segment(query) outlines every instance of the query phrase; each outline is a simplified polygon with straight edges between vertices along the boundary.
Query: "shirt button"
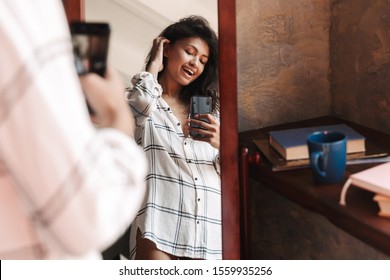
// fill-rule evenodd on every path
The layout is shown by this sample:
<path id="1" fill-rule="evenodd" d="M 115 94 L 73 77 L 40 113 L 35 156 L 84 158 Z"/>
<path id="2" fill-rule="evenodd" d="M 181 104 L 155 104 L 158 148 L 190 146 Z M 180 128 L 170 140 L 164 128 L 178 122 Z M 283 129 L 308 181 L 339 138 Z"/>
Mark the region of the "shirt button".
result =
<path id="1" fill-rule="evenodd" d="M 194 178 L 196 182 L 198 179 L 197 177 Z"/>
<path id="2" fill-rule="evenodd" d="M 199 221 L 195 222 L 198 224 L 199 224 Z"/>
<path id="3" fill-rule="evenodd" d="M 197 199 L 199 203 L 200 199 L 200 198 Z"/>
<path id="4" fill-rule="evenodd" d="M 190 163 L 193 161 L 189 160 L 186 162 Z"/>
<path id="5" fill-rule="evenodd" d="M 177 123 L 177 126 L 180 126 L 180 123 Z"/>

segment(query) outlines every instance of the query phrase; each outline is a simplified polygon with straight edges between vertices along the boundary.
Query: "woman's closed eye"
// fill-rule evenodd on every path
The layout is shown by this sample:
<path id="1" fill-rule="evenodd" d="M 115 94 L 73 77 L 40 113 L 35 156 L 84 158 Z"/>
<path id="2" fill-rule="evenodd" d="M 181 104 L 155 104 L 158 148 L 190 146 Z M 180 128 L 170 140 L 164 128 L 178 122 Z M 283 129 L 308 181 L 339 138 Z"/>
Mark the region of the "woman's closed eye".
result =
<path id="1" fill-rule="evenodd" d="M 206 59 L 199 59 L 199 60 L 201 64 L 206 65 L 208 60 Z M 195 53 L 191 51 L 186 51 L 188 50 L 184 51 L 189 55 L 191 56 L 195 56 Z"/>
<path id="2" fill-rule="evenodd" d="M 193 56 L 196 54 L 194 52 L 186 50 L 187 51 L 185 51 L 188 55 Z"/>

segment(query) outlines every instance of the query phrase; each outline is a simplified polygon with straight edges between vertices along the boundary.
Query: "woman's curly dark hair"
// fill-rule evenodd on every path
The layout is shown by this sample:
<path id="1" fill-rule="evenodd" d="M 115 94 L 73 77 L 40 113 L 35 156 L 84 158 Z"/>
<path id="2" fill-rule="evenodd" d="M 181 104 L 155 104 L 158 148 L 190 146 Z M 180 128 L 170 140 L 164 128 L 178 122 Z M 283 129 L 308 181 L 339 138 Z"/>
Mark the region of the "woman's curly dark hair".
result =
<path id="1" fill-rule="evenodd" d="M 219 115 L 219 92 L 218 47 L 218 39 L 216 34 L 210 26 L 207 20 L 200 16 L 193 15 L 188 17 L 180 19 L 179 21 L 168 26 L 159 35 L 170 40 L 170 44 L 174 44 L 178 40 L 194 37 L 198 37 L 205 41 L 209 48 L 209 56 L 203 72 L 196 80 L 183 88 L 180 98 L 185 104 L 189 104 L 191 96 L 196 95 L 211 96 L 213 101 L 212 108 L 212 114 Z M 146 66 L 146 70 L 151 62 L 151 54 L 152 50 L 150 50 L 146 60 Z M 166 65 L 166 59 L 164 56 L 163 64 Z"/>

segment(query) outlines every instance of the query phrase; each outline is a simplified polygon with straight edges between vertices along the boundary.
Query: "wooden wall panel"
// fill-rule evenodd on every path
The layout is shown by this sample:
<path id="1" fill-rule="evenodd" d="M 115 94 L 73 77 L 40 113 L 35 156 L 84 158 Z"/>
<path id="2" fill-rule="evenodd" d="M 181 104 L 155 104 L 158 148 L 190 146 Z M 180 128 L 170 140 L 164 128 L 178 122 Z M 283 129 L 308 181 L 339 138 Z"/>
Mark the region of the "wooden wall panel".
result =
<path id="1" fill-rule="evenodd" d="M 240 259 L 240 213 L 239 190 L 238 165 L 238 148 L 237 101 L 237 74 L 236 41 L 235 0 L 218 0 L 219 19 L 219 53 L 220 85 L 221 125 L 220 129 L 221 137 L 221 170 L 222 204 L 222 214 L 223 218 L 222 222 L 223 236 L 223 259 Z"/>
<path id="2" fill-rule="evenodd" d="M 63 3 L 67 18 L 69 22 L 77 20 L 84 20 L 85 16 L 84 7 L 84 0 L 62 0 Z"/>

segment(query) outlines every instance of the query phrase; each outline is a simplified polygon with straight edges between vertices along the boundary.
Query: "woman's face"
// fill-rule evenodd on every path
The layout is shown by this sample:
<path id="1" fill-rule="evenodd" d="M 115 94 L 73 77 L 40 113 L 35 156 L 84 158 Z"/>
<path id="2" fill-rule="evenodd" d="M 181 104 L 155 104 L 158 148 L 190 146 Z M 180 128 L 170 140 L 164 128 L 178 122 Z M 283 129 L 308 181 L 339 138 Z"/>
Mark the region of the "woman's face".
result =
<path id="1" fill-rule="evenodd" d="M 169 74 L 178 84 L 185 86 L 189 84 L 198 78 L 202 73 L 208 60 L 209 54 L 209 48 L 206 42 L 202 39 L 198 37 L 190 37 L 192 38 L 187 38 L 176 41 L 173 45 L 168 45 L 164 52 L 164 54 L 167 59 L 167 63 L 166 67 Z"/>

